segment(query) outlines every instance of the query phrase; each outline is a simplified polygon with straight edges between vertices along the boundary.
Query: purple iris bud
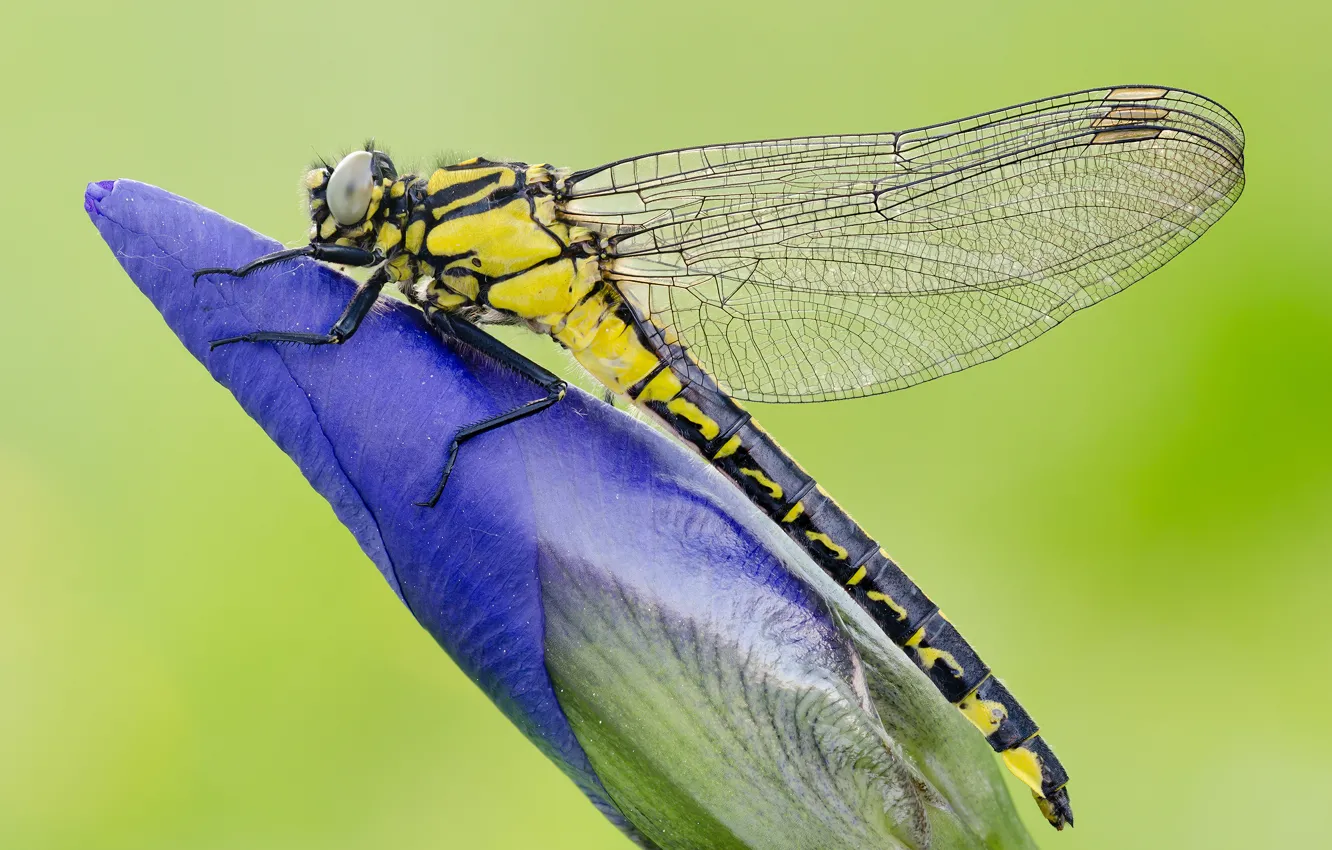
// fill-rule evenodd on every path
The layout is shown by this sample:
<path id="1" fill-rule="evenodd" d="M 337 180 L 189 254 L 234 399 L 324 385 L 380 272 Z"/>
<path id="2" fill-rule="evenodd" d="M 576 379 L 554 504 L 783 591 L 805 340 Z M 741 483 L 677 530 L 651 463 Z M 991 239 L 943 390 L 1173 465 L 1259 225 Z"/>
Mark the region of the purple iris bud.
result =
<path id="1" fill-rule="evenodd" d="M 213 275 L 191 284 L 197 268 L 240 265 L 282 246 L 191 202 L 139 182 L 90 183 L 84 207 L 119 261 L 188 349 L 294 461 L 328 502 L 415 618 L 511 720 L 632 838 L 647 847 L 1024 848 L 1033 846 L 1016 817 L 993 755 L 978 734 L 856 605 L 734 487 L 681 445 L 575 388 L 552 408 L 466 442 L 442 498 L 434 509 L 415 506 L 435 489 L 450 439 L 459 428 L 544 395 L 518 375 L 431 331 L 418 310 L 387 300 L 345 345 L 233 344 L 210 351 L 208 342 L 257 330 L 325 332 L 352 298 L 355 282 L 305 258 L 264 267 L 241 279 Z"/>

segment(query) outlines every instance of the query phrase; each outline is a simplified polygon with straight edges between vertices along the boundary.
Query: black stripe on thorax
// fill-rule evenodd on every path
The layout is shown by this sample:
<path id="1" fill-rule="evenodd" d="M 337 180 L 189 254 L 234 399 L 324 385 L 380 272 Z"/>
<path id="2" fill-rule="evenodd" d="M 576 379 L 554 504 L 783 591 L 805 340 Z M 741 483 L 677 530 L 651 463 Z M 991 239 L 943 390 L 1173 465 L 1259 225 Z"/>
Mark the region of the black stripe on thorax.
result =
<path id="1" fill-rule="evenodd" d="M 503 176 L 502 172 L 497 171 L 477 178 L 448 186 L 428 196 L 428 203 L 435 208 L 442 207 L 473 194 L 493 184 L 497 184 Z"/>
<path id="2" fill-rule="evenodd" d="M 440 220 L 460 218 L 483 213 L 521 196 L 525 187 L 519 186 L 502 188 L 468 204 L 446 211 Z M 434 195 L 428 196 L 423 206 L 429 211 L 432 219 L 434 210 L 444 207 L 444 203 L 435 204 L 435 198 L 447 192 L 454 187 L 448 187 Z"/>
<path id="3" fill-rule="evenodd" d="M 575 309 L 600 296 L 606 287 L 604 279 L 598 277 L 594 284 L 578 301 L 575 305 Z M 562 255 L 561 259 L 565 258 Z"/>

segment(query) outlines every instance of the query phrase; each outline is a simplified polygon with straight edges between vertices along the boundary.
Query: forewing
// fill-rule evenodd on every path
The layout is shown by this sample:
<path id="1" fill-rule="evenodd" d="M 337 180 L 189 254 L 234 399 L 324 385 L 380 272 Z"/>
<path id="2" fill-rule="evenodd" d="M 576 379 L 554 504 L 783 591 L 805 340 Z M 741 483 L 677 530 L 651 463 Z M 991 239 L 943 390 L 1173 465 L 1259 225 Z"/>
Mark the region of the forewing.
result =
<path id="1" fill-rule="evenodd" d="M 569 176 L 559 199 L 564 216 L 605 233 L 611 258 L 605 270 L 662 335 L 675 335 L 724 388 L 739 398 L 775 402 L 811 401 L 862 396 L 899 389 L 997 357 L 1162 266 L 1217 220 L 1237 200 L 1243 185 L 1243 132 L 1223 107 L 1197 94 L 1151 86 L 1125 86 L 1058 96 L 931 127 L 869 135 L 827 136 L 693 148 L 647 155 Z"/>

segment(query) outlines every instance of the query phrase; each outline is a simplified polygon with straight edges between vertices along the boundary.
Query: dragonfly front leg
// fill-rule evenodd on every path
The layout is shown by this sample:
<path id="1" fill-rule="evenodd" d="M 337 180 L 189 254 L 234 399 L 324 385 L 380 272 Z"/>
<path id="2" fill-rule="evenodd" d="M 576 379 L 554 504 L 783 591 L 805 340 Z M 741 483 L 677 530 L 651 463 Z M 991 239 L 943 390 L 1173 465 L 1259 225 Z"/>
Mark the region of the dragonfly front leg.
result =
<path id="1" fill-rule="evenodd" d="M 388 281 L 388 273 L 382 266 L 357 292 L 342 314 L 329 331 L 323 334 L 281 331 L 257 331 L 233 337 L 210 341 L 210 351 L 220 346 L 238 342 L 281 342 L 312 345 L 341 344 L 353 335 L 361 322 L 373 307 L 383 287 Z"/>
<path id="2" fill-rule="evenodd" d="M 462 428 L 455 434 L 448 447 L 444 466 L 437 486 L 428 500 L 413 503 L 420 507 L 434 507 L 442 495 L 454 467 L 461 444 L 475 436 L 540 412 L 563 398 L 567 390 L 567 384 L 552 373 L 495 339 L 467 321 L 443 312 L 428 313 L 431 323 L 444 335 L 453 338 L 508 367 L 546 391 L 546 396 L 525 403 Z"/>
<path id="3" fill-rule="evenodd" d="M 213 267 L 199 269 L 191 274 L 196 285 L 200 277 L 212 274 L 221 274 L 242 278 L 257 269 L 284 260 L 305 257 L 347 266 L 368 267 L 381 262 L 384 258 L 379 252 L 351 246 L 312 244 L 303 247 L 275 252 L 258 258 L 237 268 Z"/>

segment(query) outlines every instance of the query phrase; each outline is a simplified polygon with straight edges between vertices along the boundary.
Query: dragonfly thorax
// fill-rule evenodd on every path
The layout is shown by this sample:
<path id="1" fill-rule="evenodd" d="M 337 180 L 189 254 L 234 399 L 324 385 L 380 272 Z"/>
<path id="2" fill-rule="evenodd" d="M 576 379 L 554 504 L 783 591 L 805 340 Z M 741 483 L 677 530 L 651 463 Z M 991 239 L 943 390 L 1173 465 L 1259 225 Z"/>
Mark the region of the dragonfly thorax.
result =
<path id="1" fill-rule="evenodd" d="M 460 311 L 475 321 L 527 323 L 540 332 L 551 333 L 567 324 L 567 317 L 600 282 L 600 242 L 594 232 L 559 219 L 555 202 L 558 180 L 564 175 L 546 166 L 495 162 L 478 158 L 439 168 L 427 175 L 398 175 L 387 156 L 375 150 L 351 153 L 334 168 L 323 165 L 308 172 L 305 179 L 312 223 L 311 242 L 349 246 L 375 251 L 403 293 L 426 310 Z"/>
<path id="2" fill-rule="evenodd" d="M 380 230 L 376 245 L 386 256 L 391 276 L 409 298 L 427 310 L 464 311 L 469 317 L 486 321 L 523 322 L 548 333 L 600 282 L 599 264 L 600 246 L 595 234 L 560 220 L 555 209 L 555 174 L 549 168 L 515 163 L 498 163 L 478 158 L 436 169 L 427 176 L 408 177 L 404 192 L 409 208 L 404 219 Z"/>

